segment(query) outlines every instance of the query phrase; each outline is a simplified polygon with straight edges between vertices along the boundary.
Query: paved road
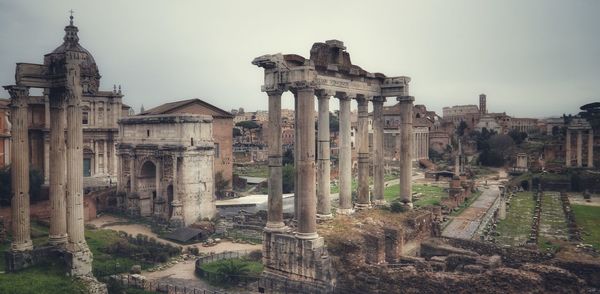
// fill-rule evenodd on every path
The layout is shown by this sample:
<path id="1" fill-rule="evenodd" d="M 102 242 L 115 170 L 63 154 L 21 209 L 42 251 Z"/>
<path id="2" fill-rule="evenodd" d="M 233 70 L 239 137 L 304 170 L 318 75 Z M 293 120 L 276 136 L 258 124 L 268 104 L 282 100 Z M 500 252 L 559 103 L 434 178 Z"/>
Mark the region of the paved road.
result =
<path id="1" fill-rule="evenodd" d="M 468 207 L 459 215 L 453 218 L 448 226 L 442 231 L 442 236 L 463 239 L 472 239 L 484 216 L 489 209 L 500 195 L 500 191 L 497 185 L 491 185 L 488 189 L 484 189 L 481 195 Z"/>

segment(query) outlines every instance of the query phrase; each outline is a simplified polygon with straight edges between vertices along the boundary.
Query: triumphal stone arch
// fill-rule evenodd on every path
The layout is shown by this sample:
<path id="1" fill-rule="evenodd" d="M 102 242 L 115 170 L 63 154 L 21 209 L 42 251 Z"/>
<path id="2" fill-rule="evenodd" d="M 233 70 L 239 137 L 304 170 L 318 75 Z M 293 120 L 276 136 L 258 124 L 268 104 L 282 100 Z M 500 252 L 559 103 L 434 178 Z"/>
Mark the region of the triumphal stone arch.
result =
<path id="1" fill-rule="evenodd" d="M 87 245 L 84 235 L 83 176 L 83 150 L 82 95 L 91 89 L 97 89 L 99 77 L 96 65 L 88 51 L 79 44 L 78 31 L 71 16 L 70 24 L 65 29 L 64 43 L 52 52 L 45 55 L 43 64 L 17 63 L 15 77 L 16 81 L 15 85 L 5 86 L 11 97 L 11 118 L 13 139 L 11 143 L 12 213 L 12 226 L 13 240 L 10 250 L 7 254 L 7 270 L 12 271 L 32 265 L 51 255 L 57 255 L 64 257 L 71 276 L 87 276 L 92 274 L 92 255 Z M 41 88 L 48 94 L 50 107 L 50 200 L 51 210 L 49 236 L 50 247 L 33 249 L 30 233 L 29 184 L 28 108 L 29 88 Z"/>
<path id="2" fill-rule="evenodd" d="M 121 139 L 117 146 L 119 161 L 118 197 L 113 205 L 126 209 L 130 214 L 152 218 L 161 222 L 168 222 L 171 227 L 188 226 L 201 219 L 212 219 L 216 214 L 213 173 L 214 147 L 211 116 L 190 114 L 165 114 L 163 115 L 141 115 L 128 117 L 119 120 Z"/>
<path id="3" fill-rule="evenodd" d="M 259 286 L 261 291 L 276 293 L 291 289 L 307 293 L 330 293 L 335 285 L 335 277 L 323 239 L 317 234 L 316 218 L 332 218 L 329 195 L 330 187 L 330 163 L 329 100 L 332 96 L 340 100 L 340 147 L 339 158 L 340 190 L 338 214 L 352 214 L 355 209 L 367 209 L 373 205 L 384 205 L 383 190 L 384 186 L 383 105 L 387 97 L 395 97 L 400 103 L 400 131 L 401 135 L 400 158 L 400 199 L 407 209 L 412 208 L 411 177 L 412 115 L 414 98 L 408 95 L 409 78 L 404 76 L 388 77 L 380 73 L 371 73 L 352 63 L 342 41 L 330 40 L 323 43 L 313 43 L 309 59 L 293 54 L 280 54 L 266 55 L 255 58 L 251 63 L 264 69 L 264 84 L 261 90 L 269 95 L 269 179 L 268 220 L 264 231 L 263 252 L 264 271 Z M 297 228 L 286 227 L 283 222 L 282 203 L 281 95 L 290 90 L 295 97 L 296 133 L 295 139 L 296 193 L 295 202 Z M 352 203 L 351 179 L 350 102 L 354 99 L 358 104 L 358 185 L 356 202 Z M 373 103 L 373 164 L 374 186 L 372 198 L 369 191 L 369 175 L 368 102 Z M 318 134 L 315 138 L 315 95 L 318 101 Z"/>

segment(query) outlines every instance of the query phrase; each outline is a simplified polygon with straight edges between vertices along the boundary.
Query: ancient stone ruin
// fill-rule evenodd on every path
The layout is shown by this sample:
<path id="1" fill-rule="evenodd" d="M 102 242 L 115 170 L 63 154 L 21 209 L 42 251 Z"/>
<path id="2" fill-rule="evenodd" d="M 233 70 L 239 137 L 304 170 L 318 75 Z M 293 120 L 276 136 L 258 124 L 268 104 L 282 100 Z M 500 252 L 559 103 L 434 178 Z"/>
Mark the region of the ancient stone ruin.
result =
<path id="1" fill-rule="evenodd" d="M 118 196 L 112 204 L 127 211 L 133 215 L 152 218 L 160 222 L 167 222 L 172 227 L 188 226 L 200 219 L 212 219 L 216 214 L 213 184 L 213 170 L 214 147 L 211 116 L 188 114 L 166 114 L 162 115 L 147 115 L 124 118 L 119 121 L 121 138 L 118 148 L 119 164 Z"/>
<path id="2" fill-rule="evenodd" d="M 387 97 L 395 97 L 400 102 L 401 118 L 400 127 L 401 139 L 400 184 L 401 188 L 400 197 L 403 205 L 408 209 L 412 208 L 411 178 L 412 114 L 414 98 L 408 95 L 409 77 L 388 77 L 380 73 L 370 73 L 351 63 L 350 56 L 342 41 L 330 40 L 323 43 L 313 43 L 309 59 L 293 54 L 282 54 L 266 55 L 255 58 L 251 63 L 264 69 L 265 76 L 262 91 L 267 93 L 269 98 L 269 182 L 268 221 L 264 231 L 263 254 L 265 269 L 260 285 L 262 291 L 277 292 L 290 280 L 297 283 L 297 290 L 313 293 L 330 292 L 336 281 L 323 239 L 317 232 L 317 218 L 331 218 L 330 195 L 330 167 L 329 100 L 332 96 L 340 100 L 340 200 L 337 214 L 352 214 L 356 208 L 360 210 L 384 203 L 383 114 L 383 105 Z M 282 208 L 281 95 L 288 90 L 294 94 L 296 122 L 295 164 L 297 172 L 296 185 L 296 215 L 299 224 L 295 231 L 284 225 Z M 352 203 L 351 182 L 350 103 L 353 98 L 358 102 L 358 193 L 356 203 Z M 373 103 L 374 114 L 373 159 L 374 191 L 372 200 L 369 191 L 368 102 Z M 314 105 L 315 95 L 318 101 L 318 152 L 315 152 L 315 124 Z"/>

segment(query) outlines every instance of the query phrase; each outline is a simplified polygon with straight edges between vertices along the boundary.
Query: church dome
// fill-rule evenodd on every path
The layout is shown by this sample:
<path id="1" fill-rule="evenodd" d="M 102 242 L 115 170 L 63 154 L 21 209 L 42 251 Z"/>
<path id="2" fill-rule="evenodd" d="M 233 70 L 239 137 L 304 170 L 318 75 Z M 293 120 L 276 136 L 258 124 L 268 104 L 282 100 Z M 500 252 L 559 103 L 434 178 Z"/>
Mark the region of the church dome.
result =
<path id="1" fill-rule="evenodd" d="M 73 25 L 73 16 L 71 16 L 69 25 L 65 27 L 65 35 L 63 44 L 62 44 L 50 53 L 45 56 L 45 64 L 49 66 L 51 73 L 61 70 L 60 67 L 53 66 L 64 62 L 66 51 L 76 51 L 84 53 L 85 57 L 81 65 L 81 82 L 84 94 L 90 94 L 92 95 L 97 93 L 99 88 L 100 76 L 98 68 L 93 57 L 89 51 L 79 44 L 78 29 L 77 27 Z"/>

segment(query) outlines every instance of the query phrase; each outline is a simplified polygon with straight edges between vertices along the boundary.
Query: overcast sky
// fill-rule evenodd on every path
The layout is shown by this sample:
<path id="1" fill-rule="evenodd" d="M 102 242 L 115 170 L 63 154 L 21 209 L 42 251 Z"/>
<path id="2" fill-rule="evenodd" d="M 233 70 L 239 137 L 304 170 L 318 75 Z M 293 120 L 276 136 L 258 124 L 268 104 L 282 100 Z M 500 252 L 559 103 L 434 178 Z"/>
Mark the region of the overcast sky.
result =
<path id="1" fill-rule="evenodd" d="M 247 110 L 267 109 L 267 96 L 259 91 L 263 80 L 263 70 L 250 64 L 252 59 L 263 54 L 293 53 L 308 57 L 312 43 L 333 39 L 343 40 L 354 63 L 371 72 L 381 72 L 389 76 L 407 75 L 412 78 L 410 90 L 417 102 L 441 113 L 441 107 L 463 104 L 477 104 L 480 92 L 488 95 L 488 110 L 523 117 L 540 117 L 577 112 L 580 105 L 600 99 L 600 0 L 585 0 L 435 1 L 287 1 L 281 0 L 199 1 L 58 1 L 0 0 L 0 85 L 14 84 L 15 62 L 43 63 L 43 56 L 61 44 L 70 9 L 75 11 L 75 25 L 79 27 L 80 43 L 93 54 L 102 76 L 101 89 L 110 90 L 113 84 L 122 84 L 125 102 L 133 106 L 137 112 L 142 103 L 146 109 L 165 102 L 197 97 L 225 109 L 243 107 Z M 284 107 L 294 107 L 289 93 L 284 100 Z M 8 93 L 0 89 L 0 97 L 8 98 Z"/>

